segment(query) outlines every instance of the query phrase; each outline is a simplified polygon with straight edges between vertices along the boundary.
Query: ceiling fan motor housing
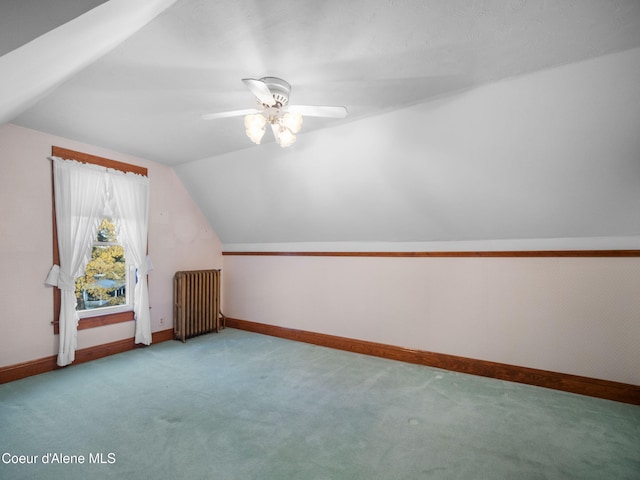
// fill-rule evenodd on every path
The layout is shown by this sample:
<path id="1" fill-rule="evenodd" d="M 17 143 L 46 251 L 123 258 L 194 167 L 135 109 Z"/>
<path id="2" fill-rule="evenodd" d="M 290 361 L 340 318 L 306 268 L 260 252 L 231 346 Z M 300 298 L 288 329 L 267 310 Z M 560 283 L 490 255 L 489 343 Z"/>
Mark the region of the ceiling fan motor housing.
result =
<path id="1" fill-rule="evenodd" d="M 289 97 L 291 89 L 290 84 L 282 79 L 275 77 L 264 77 L 259 79 L 268 87 L 279 107 L 283 107 L 287 105 L 289 101 Z"/>

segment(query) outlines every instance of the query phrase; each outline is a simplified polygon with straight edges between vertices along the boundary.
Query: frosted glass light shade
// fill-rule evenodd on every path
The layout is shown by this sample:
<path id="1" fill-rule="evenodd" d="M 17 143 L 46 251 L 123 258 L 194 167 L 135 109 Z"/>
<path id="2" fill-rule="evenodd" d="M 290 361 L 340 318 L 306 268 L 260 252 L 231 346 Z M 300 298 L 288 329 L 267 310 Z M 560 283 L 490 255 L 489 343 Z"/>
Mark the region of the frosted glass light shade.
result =
<path id="1" fill-rule="evenodd" d="M 254 143 L 259 144 L 261 143 L 261 140 L 265 133 L 265 129 L 263 128 L 259 130 L 254 130 L 246 129 L 246 134 Z"/>
<path id="2" fill-rule="evenodd" d="M 294 134 L 298 133 L 302 127 L 303 119 L 302 115 L 297 112 L 288 112 L 283 116 L 281 120 L 281 124 L 290 130 Z"/>
<path id="3" fill-rule="evenodd" d="M 265 117 L 259 114 L 249 114 L 251 115 L 246 115 L 244 121 L 246 129 L 246 133 L 249 138 L 256 144 L 260 144 L 261 140 L 265 133 L 266 120 Z"/>
<path id="4" fill-rule="evenodd" d="M 296 141 L 296 137 L 288 128 L 284 127 L 280 127 L 277 138 L 278 142 L 281 147 L 288 147 Z"/>

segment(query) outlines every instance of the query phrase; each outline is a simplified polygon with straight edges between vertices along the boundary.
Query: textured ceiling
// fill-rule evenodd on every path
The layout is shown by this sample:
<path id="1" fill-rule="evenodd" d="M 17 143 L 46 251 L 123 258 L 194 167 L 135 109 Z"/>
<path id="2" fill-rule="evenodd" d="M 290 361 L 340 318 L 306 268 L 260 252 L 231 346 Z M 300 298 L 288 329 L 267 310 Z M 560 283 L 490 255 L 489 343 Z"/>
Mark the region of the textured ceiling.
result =
<path id="1" fill-rule="evenodd" d="M 202 121 L 200 114 L 253 107 L 255 101 L 239 79 L 246 77 L 279 76 L 292 83 L 292 104 L 345 105 L 351 114 L 344 120 L 305 118 L 303 133 L 348 123 L 496 81 L 640 46 L 640 3 L 636 0 L 605 2 L 601 0 L 510 1 L 310 0 L 235 1 L 179 0 L 127 39 L 79 72 L 72 75 L 10 121 L 16 124 L 174 165 L 244 149 L 257 148 L 245 136 L 241 118 Z M 1 45 L 6 50 L 52 26 L 50 21 L 38 20 L 38 11 L 27 7 L 34 2 L 24 2 L 32 17 L 9 25 L 4 20 L 1 39 L 23 30 L 22 24 L 32 25 L 29 35 L 11 37 L 14 43 Z M 77 2 L 65 0 L 58 16 L 60 22 L 79 12 Z M 102 2 L 96 0 L 85 5 L 93 6 Z"/>

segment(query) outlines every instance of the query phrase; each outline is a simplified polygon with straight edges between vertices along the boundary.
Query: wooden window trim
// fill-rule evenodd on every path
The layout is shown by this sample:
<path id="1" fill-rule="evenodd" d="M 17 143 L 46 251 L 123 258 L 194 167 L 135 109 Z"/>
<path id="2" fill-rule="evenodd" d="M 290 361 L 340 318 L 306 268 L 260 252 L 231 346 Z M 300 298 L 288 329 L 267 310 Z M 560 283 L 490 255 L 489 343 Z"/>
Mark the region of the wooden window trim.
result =
<path id="1" fill-rule="evenodd" d="M 52 156 L 58 157 L 69 160 L 74 160 L 82 163 L 93 164 L 125 172 L 130 172 L 146 176 L 148 175 L 148 169 L 146 168 L 67 149 L 55 146 L 52 146 Z M 78 330 L 125 322 L 134 320 L 134 311 L 128 311 L 94 316 L 79 319 Z M 52 164 L 52 208 L 53 242 L 53 264 L 60 264 L 57 234 L 54 185 L 53 176 L 53 162 Z M 55 334 L 59 334 L 59 321 L 61 297 L 59 288 L 53 288 L 54 305 L 53 328 Z"/>

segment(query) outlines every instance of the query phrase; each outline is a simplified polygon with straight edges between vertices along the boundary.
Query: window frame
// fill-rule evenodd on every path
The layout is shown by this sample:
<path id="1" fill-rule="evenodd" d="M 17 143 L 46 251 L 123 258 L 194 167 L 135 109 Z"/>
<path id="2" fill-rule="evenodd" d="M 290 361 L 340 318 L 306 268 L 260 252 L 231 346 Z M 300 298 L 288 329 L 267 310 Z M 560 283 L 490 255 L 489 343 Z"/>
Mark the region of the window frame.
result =
<path id="1" fill-rule="evenodd" d="M 71 150 L 56 146 L 52 146 L 52 156 L 58 157 L 69 160 L 74 160 L 83 163 L 98 165 L 109 168 L 125 172 L 130 172 L 145 176 L 148 176 L 148 169 L 143 167 Z M 78 330 L 131 321 L 134 320 L 133 304 L 130 310 L 110 313 L 106 312 L 90 316 L 81 317 L 78 324 Z M 54 183 L 53 176 L 53 162 L 51 169 L 51 174 L 53 246 L 53 264 L 60 264 L 57 234 Z M 61 297 L 59 288 L 53 288 L 53 303 L 54 309 L 52 322 L 53 326 L 54 334 L 59 334 L 59 321 Z"/>

